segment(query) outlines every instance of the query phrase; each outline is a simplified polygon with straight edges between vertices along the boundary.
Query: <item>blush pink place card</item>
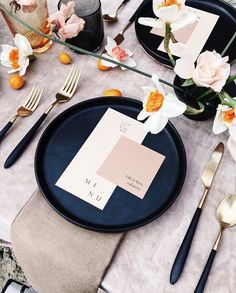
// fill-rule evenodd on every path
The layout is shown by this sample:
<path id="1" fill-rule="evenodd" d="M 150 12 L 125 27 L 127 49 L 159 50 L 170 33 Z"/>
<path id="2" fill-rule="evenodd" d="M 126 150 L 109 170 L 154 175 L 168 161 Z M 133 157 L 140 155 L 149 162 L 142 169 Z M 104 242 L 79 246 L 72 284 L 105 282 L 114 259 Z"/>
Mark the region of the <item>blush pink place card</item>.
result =
<path id="1" fill-rule="evenodd" d="M 179 30 L 175 32 L 175 37 L 178 42 L 176 43 L 170 43 L 170 49 L 172 54 L 178 57 L 183 57 L 181 56 L 187 55 L 192 56 L 193 59 L 196 60 L 201 51 L 215 26 L 219 18 L 219 15 L 214 14 L 194 8 L 186 6 L 188 10 L 194 11 L 198 14 L 198 19 L 195 23 L 191 24 L 186 27 Z M 150 32 L 157 35 L 164 37 L 164 29 L 153 28 Z M 157 50 L 165 52 L 164 45 L 164 41 L 158 46 Z"/>
<path id="2" fill-rule="evenodd" d="M 131 118 L 112 109 L 108 109 L 99 122 L 84 144 L 60 177 L 56 183 L 56 185 L 77 197 L 102 210 L 103 210 L 116 187 L 116 184 L 98 175 L 97 176 L 97 171 L 100 167 L 120 138 L 122 136 L 129 138 L 138 143 L 141 144 L 147 133 L 144 129 L 143 123 Z"/>
<path id="3" fill-rule="evenodd" d="M 154 178 L 162 164 L 165 158 L 164 156 L 126 137 L 122 136 L 112 150 L 98 171 L 97 174 L 101 176 L 126 190 L 140 198 L 143 199 L 146 193 Z"/>

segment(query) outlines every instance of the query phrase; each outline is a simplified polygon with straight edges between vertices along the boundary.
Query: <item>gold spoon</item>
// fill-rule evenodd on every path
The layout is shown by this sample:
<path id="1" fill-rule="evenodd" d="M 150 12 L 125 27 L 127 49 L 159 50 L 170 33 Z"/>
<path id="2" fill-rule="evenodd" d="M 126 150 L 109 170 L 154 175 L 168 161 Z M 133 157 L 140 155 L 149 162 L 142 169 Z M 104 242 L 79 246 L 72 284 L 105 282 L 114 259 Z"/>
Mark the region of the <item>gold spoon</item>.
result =
<path id="1" fill-rule="evenodd" d="M 104 21 L 109 23 L 117 21 L 118 17 L 117 19 L 117 15 L 120 10 L 129 0 L 124 0 L 119 6 L 115 12 L 113 13 L 108 14 L 104 14 L 103 17 Z"/>
<path id="2" fill-rule="evenodd" d="M 227 195 L 220 203 L 217 210 L 217 217 L 220 224 L 220 233 L 219 233 L 212 250 L 205 266 L 204 270 L 202 274 L 195 290 L 194 293 L 200 293 L 204 291 L 204 288 L 206 284 L 209 273 L 219 246 L 220 241 L 222 237 L 224 229 L 228 228 L 236 224 L 236 193 L 232 193 L 232 194 Z"/>

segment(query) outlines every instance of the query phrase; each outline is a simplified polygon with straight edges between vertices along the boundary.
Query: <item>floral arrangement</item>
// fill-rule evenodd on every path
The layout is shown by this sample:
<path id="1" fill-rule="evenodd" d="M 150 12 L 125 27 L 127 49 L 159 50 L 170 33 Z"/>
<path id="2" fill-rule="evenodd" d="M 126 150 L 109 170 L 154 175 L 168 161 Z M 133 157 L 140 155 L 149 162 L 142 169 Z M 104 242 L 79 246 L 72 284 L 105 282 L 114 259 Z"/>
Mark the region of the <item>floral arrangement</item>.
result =
<path id="1" fill-rule="evenodd" d="M 69 39 L 75 37 L 83 30 L 84 30 L 85 23 L 84 19 L 83 19 L 79 17 L 75 14 L 75 2 L 73 1 L 69 1 L 66 5 L 62 3 L 59 11 L 56 12 L 51 15 L 48 19 L 49 23 L 53 25 L 53 30 L 60 39 L 63 40 Z"/>
<path id="2" fill-rule="evenodd" d="M 177 42 L 175 32 L 181 28 L 198 20 L 197 15 L 186 10 L 184 0 L 169 0 L 163 1 L 157 0 L 153 0 L 153 9 L 158 19 L 139 19 L 140 23 L 154 27 L 165 26 L 166 31 L 165 36 L 165 49 L 170 58 L 176 73 L 180 76 L 182 83 L 180 87 L 160 78 L 155 74 L 150 74 L 134 67 L 136 62 L 131 58 L 132 54 L 130 51 L 119 46 L 109 38 L 106 48 L 108 54 L 99 55 L 64 42 L 63 39 L 58 39 L 38 31 L 18 18 L 6 9 L 0 4 L 0 9 L 28 28 L 36 33 L 64 46 L 68 47 L 78 52 L 101 59 L 104 65 L 115 66 L 131 70 L 147 77 L 151 78 L 156 87 L 144 87 L 143 109 L 137 117 L 140 120 L 146 120 L 144 124 L 147 131 L 154 133 L 160 132 L 165 126 L 169 118 L 177 116 L 187 112 L 197 113 L 204 109 L 204 105 L 200 110 L 187 106 L 171 93 L 166 94 L 163 89 L 160 83 L 164 84 L 176 89 L 185 94 L 189 91 L 185 90 L 190 86 L 206 88 L 206 91 L 196 100 L 208 99 L 209 92 L 221 100 L 217 110 L 213 125 L 213 132 L 217 134 L 229 129 L 229 134 L 228 147 L 231 152 L 234 159 L 236 160 L 236 98 L 231 96 L 224 90 L 224 86 L 236 79 L 236 75 L 230 75 L 230 65 L 228 62 L 228 57 L 224 56 L 229 46 L 235 40 L 236 32 L 220 56 L 216 51 L 211 52 L 207 51 L 199 55 L 197 61 L 190 60 L 188 56 L 184 56 L 176 62 L 171 53 L 169 47 L 170 41 Z M 64 14 L 64 19 L 68 16 L 67 12 L 72 10 L 68 7 L 62 7 L 59 14 Z M 54 15 L 50 21 L 56 25 L 58 17 Z"/>

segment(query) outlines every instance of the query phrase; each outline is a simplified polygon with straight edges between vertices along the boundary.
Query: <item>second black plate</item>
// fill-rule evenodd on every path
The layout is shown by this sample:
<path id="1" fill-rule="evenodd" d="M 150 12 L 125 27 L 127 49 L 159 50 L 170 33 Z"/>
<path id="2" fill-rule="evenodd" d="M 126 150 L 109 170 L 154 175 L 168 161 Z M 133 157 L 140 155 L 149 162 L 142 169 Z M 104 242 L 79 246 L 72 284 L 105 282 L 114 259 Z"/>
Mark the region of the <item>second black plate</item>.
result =
<path id="1" fill-rule="evenodd" d="M 212 13 L 220 16 L 214 28 L 205 45 L 202 50 L 202 52 L 206 50 L 215 50 L 219 53 L 221 53 L 232 37 L 236 30 L 236 9 L 232 6 L 224 1 L 218 0 L 190 0 L 186 1 L 186 5 Z M 152 57 L 156 60 L 165 65 L 172 66 L 166 53 L 157 50 L 164 38 L 150 33 L 151 28 L 138 23 L 138 17 L 155 17 L 152 7 L 152 1 L 149 1 L 139 13 L 135 25 L 136 34 L 139 42 L 146 52 Z M 236 60 L 236 41 L 235 40 L 225 55 L 229 55 L 231 61 Z"/>

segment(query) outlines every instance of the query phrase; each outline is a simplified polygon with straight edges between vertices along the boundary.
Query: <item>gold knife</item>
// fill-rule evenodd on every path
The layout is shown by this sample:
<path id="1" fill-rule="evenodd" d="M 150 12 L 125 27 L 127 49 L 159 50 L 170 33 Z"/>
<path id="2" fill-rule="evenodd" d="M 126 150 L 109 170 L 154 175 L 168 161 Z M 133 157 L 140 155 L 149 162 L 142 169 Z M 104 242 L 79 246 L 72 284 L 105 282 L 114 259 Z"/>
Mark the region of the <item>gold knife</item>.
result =
<path id="1" fill-rule="evenodd" d="M 170 278 L 170 283 L 175 284 L 179 278 L 182 272 L 187 258 L 196 229 L 200 218 L 203 207 L 207 197 L 207 195 L 210 189 L 217 170 L 223 155 L 224 151 L 224 147 L 223 143 L 219 143 L 213 152 L 207 164 L 206 165 L 201 177 L 204 185 L 204 192 L 196 210 L 188 229 L 177 254 L 171 271 Z"/>
<path id="2" fill-rule="evenodd" d="M 136 19 L 138 17 L 140 10 L 151 0 L 144 0 L 136 10 L 129 20 L 129 22 L 127 24 L 119 33 L 114 39 L 118 46 L 119 45 L 124 41 L 124 34 L 127 30 L 132 24 Z M 101 54 L 105 53 L 106 51 L 106 49 L 105 48 Z"/>

